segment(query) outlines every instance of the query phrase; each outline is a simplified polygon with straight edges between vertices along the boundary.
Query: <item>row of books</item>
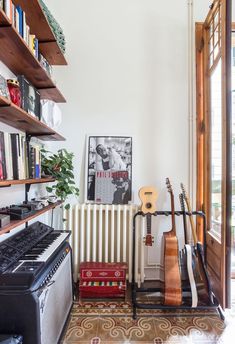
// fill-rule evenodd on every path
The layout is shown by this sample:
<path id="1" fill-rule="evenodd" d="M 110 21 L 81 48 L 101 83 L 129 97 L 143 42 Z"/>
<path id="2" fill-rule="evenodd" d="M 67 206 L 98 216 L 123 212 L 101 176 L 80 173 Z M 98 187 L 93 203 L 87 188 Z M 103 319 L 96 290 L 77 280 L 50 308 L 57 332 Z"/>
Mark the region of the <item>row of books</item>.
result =
<path id="1" fill-rule="evenodd" d="M 26 15 L 25 13 L 19 5 L 15 6 L 12 0 L 0 0 L 0 8 L 2 8 L 5 13 L 12 23 L 12 24 L 26 43 L 29 48 L 32 52 L 33 54 L 39 61 L 42 66 L 48 73 L 51 77 L 52 69 L 50 65 L 47 60 L 43 57 L 43 55 L 39 53 L 39 47 L 38 40 L 35 35 L 30 32 L 30 28 L 27 24 Z"/>
<path id="2" fill-rule="evenodd" d="M 0 180 L 10 180 L 36 178 L 41 178 L 41 158 L 40 145 L 35 143 L 31 143 L 27 144 L 25 135 L 17 133 L 9 133 L 0 131 Z"/>

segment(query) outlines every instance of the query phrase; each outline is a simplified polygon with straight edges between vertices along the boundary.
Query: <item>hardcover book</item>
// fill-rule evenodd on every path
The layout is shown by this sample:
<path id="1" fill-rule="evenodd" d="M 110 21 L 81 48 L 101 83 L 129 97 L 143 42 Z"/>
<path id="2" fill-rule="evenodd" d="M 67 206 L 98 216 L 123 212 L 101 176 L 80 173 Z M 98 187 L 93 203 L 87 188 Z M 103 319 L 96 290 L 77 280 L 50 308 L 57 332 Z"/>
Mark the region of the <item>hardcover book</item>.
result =
<path id="1" fill-rule="evenodd" d="M 23 75 L 19 75 L 17 78 L 19 82 L 20 86 L 21 95 L 22 103 L 22 108 L 27 112 L 32 115 L 37 117 L 40 121 L 41 115 L 40 98 L 40 94 L 38 90 L 31 85 L 28 81 Z"/>

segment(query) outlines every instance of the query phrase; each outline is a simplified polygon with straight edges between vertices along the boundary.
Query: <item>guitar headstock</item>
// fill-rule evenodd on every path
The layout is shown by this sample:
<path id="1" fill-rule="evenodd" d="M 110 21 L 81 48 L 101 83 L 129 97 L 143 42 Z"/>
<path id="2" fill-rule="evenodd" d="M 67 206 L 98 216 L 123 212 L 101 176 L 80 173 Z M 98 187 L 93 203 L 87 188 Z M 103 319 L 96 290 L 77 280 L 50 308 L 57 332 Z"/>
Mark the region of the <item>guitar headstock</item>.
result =
<path id="1" fill-rule="evenodd" d="M 183 193 L 180 193 L 179 196 L 181 208 L 182 211 L 185 212 L 185 205 Z"/>
<path id="2" fill-rule="evenodd" d="M 189 198 L 188 197 L 184 186 L 183 183 L 180 184 L 181 188 L 183 197 L 185 200 Z"/>
<path id="3" fill-rule="evenodd" d="M 173 195 L 172 185 L 171 184 L 169 178 L 166 178 L 166 185 L 169 193 Z"/>
<path id="4" fill-rule="evenodd" d="M 180 185 L 181 186 L 182 194 L 188 208 L 188 211 L 191 212 L 191 208 L 188 196 L 185 188 L 182 182 Z"/>
<path id="5" fill-rule="evenodd" d="M 141 211 L 145 214 L 150 213 L 154 213 L 156 210 L 156 206 L 157 196 L 158 198 L 157 190 L 153 187 L 142 187 L 139 191 L 139 197 L 142 203 L 141 206 Z"/>

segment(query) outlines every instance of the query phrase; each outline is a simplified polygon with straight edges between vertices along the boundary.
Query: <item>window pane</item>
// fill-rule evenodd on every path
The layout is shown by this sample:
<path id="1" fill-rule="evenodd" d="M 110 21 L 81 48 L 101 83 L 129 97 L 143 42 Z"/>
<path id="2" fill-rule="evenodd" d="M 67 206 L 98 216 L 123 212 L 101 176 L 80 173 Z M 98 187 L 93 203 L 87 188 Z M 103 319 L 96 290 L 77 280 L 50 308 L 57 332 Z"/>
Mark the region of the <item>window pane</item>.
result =
<path id="1" fill-rule="evenodd" d="M 221 101 L 222 97 L 221 90 L 221 61 L 220 59 L 211 76 L 211 141 L 211 204 L 211 230 L 215 231 L 218 236 L 221 237 L 221 200 L 222 178 L 222 114 Z"/>

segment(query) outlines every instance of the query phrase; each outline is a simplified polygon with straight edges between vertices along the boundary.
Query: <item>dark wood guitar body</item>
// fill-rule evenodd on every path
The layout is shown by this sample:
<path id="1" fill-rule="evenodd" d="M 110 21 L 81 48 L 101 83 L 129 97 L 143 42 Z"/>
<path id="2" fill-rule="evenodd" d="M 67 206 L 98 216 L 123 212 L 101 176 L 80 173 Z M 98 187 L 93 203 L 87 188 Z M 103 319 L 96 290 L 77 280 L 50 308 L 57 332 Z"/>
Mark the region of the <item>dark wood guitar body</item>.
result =
<path id="1" fill-rule="evenodd" d="M 171 231 L 163 233 L 164 243 L 164 265 L 165 281 L 164 304 L 172 306 L 177 305 L 181 305 L 182 301 L 182 297 L 181 278 L 179 264 L 178 256 L 179 252 L 178 247 L 178 240 L 176 235 L 175 216 L 174 197 L 170 182 L 168 177 L 166 182 L 169 194 L 170 192 L 171 200 L 172 222 L 172 227 Z"/>

